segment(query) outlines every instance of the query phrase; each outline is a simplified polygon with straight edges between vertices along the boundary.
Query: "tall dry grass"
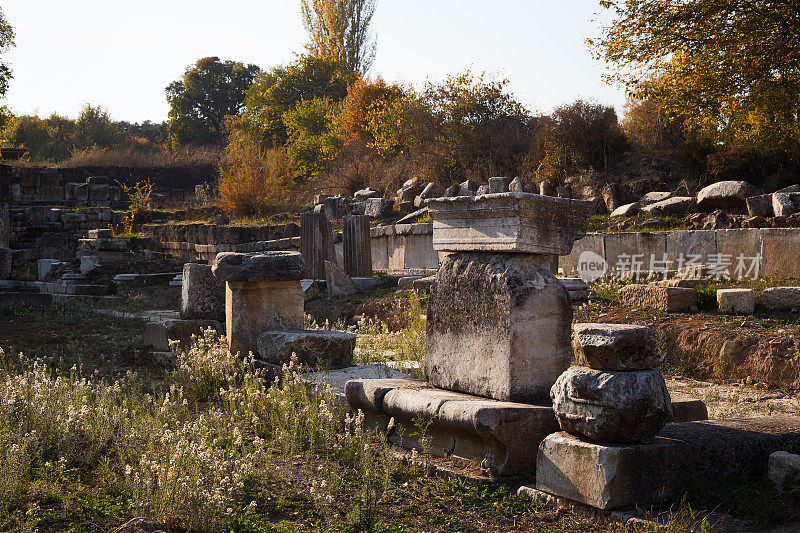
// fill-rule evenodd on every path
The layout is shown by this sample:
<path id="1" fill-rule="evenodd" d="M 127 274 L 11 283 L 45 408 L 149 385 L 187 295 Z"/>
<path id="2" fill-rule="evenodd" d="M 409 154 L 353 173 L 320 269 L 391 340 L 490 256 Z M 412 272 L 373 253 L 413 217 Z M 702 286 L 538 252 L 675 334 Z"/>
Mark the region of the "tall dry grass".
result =
<path id="1" fill-rule="evenodd" d="M 95 167 L 149 168 L 160 168 L 206 166 L 214 167 L 218 165 L 223 156 L 223 150 L 218 147 L 193 147 L 189 146 L 173 150 L 160 149 L 156 150 L 148 150 L 137 147 L 130 147 L 110 149 L 93 148 L 75 153 L 69 158 L 57 164 L 56 168 Z"/>

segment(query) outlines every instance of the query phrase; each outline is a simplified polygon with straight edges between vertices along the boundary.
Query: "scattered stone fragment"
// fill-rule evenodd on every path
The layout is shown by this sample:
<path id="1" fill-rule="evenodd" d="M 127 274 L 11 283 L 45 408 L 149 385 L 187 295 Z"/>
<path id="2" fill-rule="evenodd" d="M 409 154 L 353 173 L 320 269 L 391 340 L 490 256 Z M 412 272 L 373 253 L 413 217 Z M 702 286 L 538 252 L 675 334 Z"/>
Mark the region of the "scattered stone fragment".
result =
<path id="1" fill-rule="evenodd" d="M 753 314 L 755 306 L 755 298 L 753 289 L 720 289 L 716 292 L 719 311 L 720 313 L 729 314 Z"/>
<path id="2" fill-rule="evenodd" d="M 478 187 L 477 184 L 470 180 L 467 180 L 458 185 L 457 196 L 475 196 Z"/>
<path id="3" fill-rule="evenodd" d="M 776 217 L 787 217 L 790 215 L 800 212 L 800 193 L 790 192 L 784 193 L 774 193 L 772 196 L 772 201 L 774 213 Z"/>
<path id="4" fill-rule="evenodd" d="M 645 206 L 640 209 L 654 216 L 675 215 L 684 215 L 694 210 L 695 206 L 695 199 L 691 197 L 673 197 Z"/>
<path id="5" fill-rule="evenodd" d="M 697 290 L 688 288 L 663 287 L 648 285 L 633 284 L 622 287 L 619 292 L 620 301 L 624 304 L 633 307 L 644 307 L 666 312 L 683 312 L 690 311 L 696 308 L 697 300 Z"/>
<path id="6" fill-rule="evenodd" d="M 644 195 L 640 198 L 640 203 L 645 204 L 660 202 L 666 200 L 675 196 L 675 194 L 671 192 L 653 191 L 655 192 L 649 192 Z"/>
<path id="7" fill-rule="evenodd" d="M 746 203 L 749 216 L 771 217 L 775 215 L 773 204 L 773 194 L 767 194 L 765 195 L 751 196 L 746 199 Z"/>
<path id="8" fill-rule="evenodd" d="M 413 282 L 423 277 L 418 275 L 414 275 L 412 276 L 405 276 L 398 279 L 398 289 L 403 290 L 409 290 L 413 288 Z"/>
<path id="9" fill-rule="evenodd" d="M 358 288 L 348 274 L 337 264 L 331 261 L 325 261 L 325 268 L 327 292 L 328 297 L 348 296 L 358 293 Z"/>
<path id="10" fill-rule="evenodd" d="M 154 350 L 163 352 L 171 351 L 170 344 L 170 340 L 179 341 L 184 348 L 190 343 L 193 335 L 201 336 L 205 330 L 212 328 L 220 334 L 224 332 L 222 326 L 218 321 L 212 320 L 192 320 L 168 319 L 166 320 L 159 320 L 150 322 L 146 325 L 144 335 L 144 342 L 145 346 L 152 346 Z"/>
<path id="11" fill-rule="evenodd" d="M 183 269 L 181 306 L 181 317 L 185 319 L 207 319 L 216 320 L 221 322 L 225 320 L 225 283 L 213 275 L 211 266 L 197 263 L 186 263 Z"/>
<path id="12" fill-rule="evenodd" d="M 636 214 L 640 211 L 640 204 L 637 202 L 633 202 L 635 203 L 626 204 L 619 207 L 612 212 L 610 216 L 613 217 L 628 216 L 632 216 Z"/>
<path id="13" fill-rule="evenodd" d="M 572 434 L 593 440 L 623 443 L 649 443 L 672 417 L 670 398 L 662 374 L 658 369 L 626 372 L 608 372 L 581 367 L 571 367 L 558 378 L 551 391 L 555 414 L 562 429 Z"/>
<path id="14" fill-rule="evenodd" d="M 477 196 L 485 195 L 490 193 L 490 189 L 488 185 L 480 185 L 475 193 L 476 197 Z"/>
<path id="15" fill-rule="evenodd" d="M 716 209 L 746 209 L 746 199 L 757 194 L 757 189 L 746 181 L 723 181 L 712 184 L 702 189 L 697 195 L 697 203 L 699 208 L 705 211 L 712 211 Z"/>
<path id="16" fill-rule="evenodd" d="M 328 366 L 335 368 L 347 366 L 351 364 L 356 341 L 356 334 L 347 332 L 318 330 L 294 331 L 267 331 L 260 335 L 257 342 L 258 354 L 259 358 L 267 363 L 277 365 L 289 364 L 293 353 L 297 355 L 298 360 L 301 364 L 313 367 Z"/>
<path id="17" fill-rule="evenodd" d="M 789 476 L 793 476 L 796 482 L 800 484 L 800 455 L 793 454 L 783 451 L 779 451 L 771 454 L 768 461 L 768 479 L 773 482 L 776 489 L 780 492 L 783 490 L 785 481 Z"/>
<path id="18" fill-rule="evenodd" d="M 658 368 L 663 360 L 656 345 L 655 337 L 651 329 L 645 326 L 622 324 L 604 324 L 580 323 L 573 326 L 573 351 L 577 359 L 577 364 L 598 370 L 623 371 L 648 370 Z"/>
<path id="19" fill-rule="evenodd" d="M 358 191 L 354 193 L 354 199 L 357 201 L 362 201 L 374 198 L 380 198 L 380 192 L 370 187 L 366 188 Z"/>
<path id="20" fill-rule="evenodd" d="M 435 284 L 436 276 L 429 276 L 427 277 L 421 278 L 413 280 L 412 285 L 412 289 L 417 292 L 424 293 L 430 293 L 430 292 Z"/>
<path id="21" fill-rule="evenodd" d="M 364 214 L 373 218 L 378 218 L 376 219 L 385 218 L 391 212 L 394 206 L 394 200 L 383 198 L 370 198 L 364 201 Z"/>
<path id="22" fill-rule="evenodd" d="M 800 307 L 800 287 L 771 287 L 766 289 L 762 292 L 760 300 L 763 307 L 772 310 L 787 310 Z"/>

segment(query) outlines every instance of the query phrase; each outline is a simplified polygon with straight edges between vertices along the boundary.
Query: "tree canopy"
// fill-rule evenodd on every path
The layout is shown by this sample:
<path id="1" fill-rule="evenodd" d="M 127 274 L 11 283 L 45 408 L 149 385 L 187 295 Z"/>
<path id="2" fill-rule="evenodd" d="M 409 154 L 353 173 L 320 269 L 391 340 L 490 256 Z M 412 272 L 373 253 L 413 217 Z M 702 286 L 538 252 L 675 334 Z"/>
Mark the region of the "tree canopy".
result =
<path id="1" fill-rule="evenodd" d="M 311 55 L 340 62 L 355 72 L 366 73 L 370 69 L 375 57 L 376 41 L 370 33 L 369 27 L 375 11 L 376 0 L 301 0 L 301 10 L 304 26 L 309 35 L 309 42 L 306 48 Z"/>
<path id="2" fill-rule="evenodd" d="M 800 10 L 795 0 L 601 0 L 600 5 L 614 12 L 615 18 L 604 30 L 601 38 L 590 41 L 597 55 L 617 69 L 609 78 L 623 84 L 639 98 L 657 97 L 670 112 L 682 114 L 689 124 L 723 135 L 720 141 L 739 140 L 754 136 L 773 140 L 796 136 L 800 98 Z"/>
<path id="3" fill-rule="evenodd" d="M 14 46 L 14 39 L 15 35 L 12 27 L 7 21 L 0 7 L 0 54 L 6 53 L 10 48 Z M 10 80 L 12 79 L 12 71 L 5 61 L 0 61 L 0 98 L 7 92 Z"/>
<path id="4" fill-rule="evenodd" d="M 169 114 L 169 135 L 172 144 L 217 144 L 223 141 L 224 125 L 227 116 L 240 114 L 244 104 L 245 93 L 260 70 L 257 66 L 233 61 L 222 61 L 217 57 L 207 57 L 199 60 L 192 67 L 188 68 L 181 79 L 170 84 L 166 89 L 167 99 L 171 107 Z"/>

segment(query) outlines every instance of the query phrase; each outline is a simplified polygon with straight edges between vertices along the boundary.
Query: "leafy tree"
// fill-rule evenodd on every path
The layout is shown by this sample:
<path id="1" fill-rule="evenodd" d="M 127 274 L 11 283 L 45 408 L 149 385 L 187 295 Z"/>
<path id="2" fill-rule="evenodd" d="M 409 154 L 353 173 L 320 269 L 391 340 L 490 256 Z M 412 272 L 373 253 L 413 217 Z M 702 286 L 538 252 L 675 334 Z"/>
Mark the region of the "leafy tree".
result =
<path id="1" fill-rule="evenodd" d="M 76 148 L 81 149 L 86 149 L 95 147 L 104 148 L 110 148 L 118 144 L 121 137 L 118 125 L 112 121 L 107 112 L 99 106 L 86 105 L 75 123 L 75 130 L 73 143 Z"/>
<path id="2" fill-rule="evenodd" d="M 312 176 L 321 170 L 338 152 L 341 147 L 341 141 L 335 131 L 335 122 L 338 112 L 338 105 L 324 97 L 301 101 L 294 110 L 285 113 L 284 118 L 289 135 L 287 146 L 287 153 L 296 168 L 303 176 L 308 177 Z"/>
<path id="3" fill-rule="evenodd" d="M 3 13 L 0 7 L 0 55 L 6 52 L 15 45 L 14 40 L 15 34 L 13 28 L 7 21 Z M 13 76 L 10 67 L 4 62 L 0 60 L 0 97 L 4 96 L 8 89 L 9 83 Z"/>
<path id="4" fill-rule="evenodd" d="M 722 142 L 762 140 L 765 146 L 772 142 L 790 139 L 793 144 L 798 144 L 797 128 L 800 99 L 800 11 L 796 0 L 627 0 L 621 1 L 601 0 L 600 5 L 614 11 L 616 18 L 604 30 L 601 38 L 590 41 L 598 57 L 605 60 L 617 69 L 609 78 L 624 84 L 640 98 L 653 97 L 660 99 L 667 110 L 685 115 L 687 126 L 702 129 Z M 646 84 L 654 75 L 658 81 Z"/>
<path id="5" fill-rule="evenodd" d="M 560 180 L 574 173 L 591 169 L 600 169 L 607 168 L 613 156 L 623 151 L 627 146 L 627 141 L 619 125 L 616 111 L 612 107 L 577 99 L 574 103 L 556 108 L 550 117 L 545 118 L 537 131 L 533 157 L 537 164 L 537 174 L 545 179 Z"/>
<path id="6" fill-rule="evenodd" d="M 276 67 L 266 72 L 262 72 L 247 91 L 245 102 L 245 121 L 237 125 L 248 127 L 257 133 L 266 147 L 279 147 L 285 145 L 288 140 L 287 128 L 284 119 L 286 113 L 295 110 L 300 101 L 326 98 L 331 102 L 338 103 L 346 96 L 348 86 L 356 80 L 357 76 L 340 62 L 308 56 L 304 56 L 289 65 Z"/>
<path id="7" fill-rule="evenodd" d="M 345 144 L 359 143 L 364 144 L 373 144 L 375 140 L 370 131 L 370 117 L 374 108 L 403 99 L 406 93 L 398 86 L 388 86 L 380 76 L 375 82 L 369 82 L 362 80 L 358 80 L 350 85 L 346 96 L 342 103 L 340 112 L 337 119 L 337 128 Z"/>
<path id="8" fill-rule="evenodd" d="M 368 72 L 374 60 L 376 45 L 375 39 L 370 35 L 369 28 L 375 10 L 376 0 L 301 0 L 301 10 L 304 26 L 309 35 L 310 41 L 307 46 L 309 53 L 317 57 L 339 61 L 352 71 L 364 73 Z"/>
<path id="9" fill-rule="evenodd" d="M 476 77 L 469 71 L 455 76 L 448 76 L 442 84 L 428 86 L 421 97 L 439 123 L 437 141 L 441 148 L 445 166 L 451 174 L 450 179 L 461 178 L 468 170 L 481 174 L 494 173 L 513 174 L 530 146 L 532 131 L 530 117 L 526 109 L 506 89 L 509 80 L 487 81 L 483 74 Z"/>
<path id="10" fill-rule="evenodd" d="M 188 68 L 181 79 L 170 84 L 166 89 L 167 99 L 171 107 L 169 114 L 169 134 L 172 145 L 191 144 L 208 145 L 222 142 L 224 122 L 227 116 L 239 114 L 243 108 L 246 90 L 250 87 L 260 70 L 257 66 L 233 61 L 222 61 L 217 57 L 208 57 L 198 60 L 193 66 Z"/>

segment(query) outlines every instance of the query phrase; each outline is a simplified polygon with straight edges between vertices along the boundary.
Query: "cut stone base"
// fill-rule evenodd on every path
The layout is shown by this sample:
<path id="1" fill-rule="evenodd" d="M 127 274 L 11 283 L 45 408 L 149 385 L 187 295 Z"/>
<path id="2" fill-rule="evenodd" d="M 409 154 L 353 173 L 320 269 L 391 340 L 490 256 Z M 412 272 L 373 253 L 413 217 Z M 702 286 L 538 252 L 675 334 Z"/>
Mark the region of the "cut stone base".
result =
<path id="1" fill-rule="evenodd" d="M 722 420 L 668 424 L 652 444 L 636 445 L 621 445 L 587 442 L 562 432 L 548 436 L 540 445 L 537 461 L 536 489 L 605 510 L 650 506 L 668 502 L 681 497 L 691 481 L 700 480 L 712 483 L 727 483 L 750 479 L 762 479 L 766 473 L 769 456 L 776 451 L 795 453 L 800 449 L 800 417 L 781 416 L 750 419 Z"/>
<path id="2" fill-rule="evenodd" d="M 203 331 L 212 328 L 222 335 L 223 329 L 219 322 L 212 320 L 188 320 L 168 319 L 150 322 L 146 325 L 144 336 L 144 344 L 147 346 L 152 346 L 155 351 L 166 352 L 171 351 L 170 344 L 170 340 L 176 340 L 185 346 L 190 342 L 192 335 L 202 335 Z"/>
<path id="3" fill-rule="evenodd" d="M 534 471 L 536 448 L 544 437 L 558 428 L 550 405 L 532 405 L 495 401 L 464 394 L 431 388 L 425 382 L 406 379 L 350 380 L 346 386 L 346 395 L 350 408 L 354 411 L 361 410 L 365 416 L 365 422 L 369 428 L 387 432 L 390 441 L 407 449 L 423 449 L 418 435 L 421 423 L 430 439 L 431 453 L 438 457 L 453 456 L 482 462 L 482 466 L 496 475 L 505 476 L 530 474 Z M 388 428 L 391 417 L 395 420 L 393 427 Z"/>
<path id="4" fill-rule="evenodd" d="M 257 344 L 259 358 L 267 363 L 277 365 L 288 364 L 293 353 L 297 355 L 298 361 L 303 365 L 312 367 L 327 366 L 338 368 L 351 365 L 356 341 L 356 334 L 338 331 L 311 330 L 293 331 L 268 331 L 259 336 Z"/>
<path id="5" fill-rule="evenodd" d="M 632 284 L 619 289 L 619 296 L 622 303 L 631 307 L 648 308 L 670 313 L 691 311 L 697 307 L 697 293 L 695 289 L 674 287 L 663 287 L 650 285 Z"/>
<path id="6" fill-rule="evenodd" d="M 559 375 L 569 368 L 572 353 L 570 335 L 572 308 L 568 292 L 549 269 L 550 256 L 533 254 L 485 253 L 463 253 L 448 254 L 438 272 L 428 305 L 425 348 L 425 374 L 432 386 L 503 401 L 549 403 L 549 392 Z"/>

